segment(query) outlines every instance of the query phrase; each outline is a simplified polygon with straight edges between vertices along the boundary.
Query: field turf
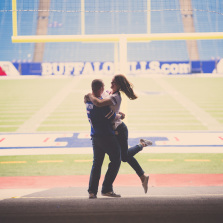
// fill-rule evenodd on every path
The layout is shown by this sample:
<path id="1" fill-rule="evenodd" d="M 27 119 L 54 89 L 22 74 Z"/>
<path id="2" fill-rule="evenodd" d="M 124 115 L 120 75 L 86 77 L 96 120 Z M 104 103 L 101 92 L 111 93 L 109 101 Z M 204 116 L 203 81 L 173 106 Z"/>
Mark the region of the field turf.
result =
<path id="1" fill-rule="evenodd" d="M 78 155 L 74 155 L 44 155 L 22 156 L 0 156 L 0 176 L 29 176 L 62 175 L 89 175 L 92 163 L 92 154 Z M 136 155 L 136 158 L 146 173 L 151 174 L 214 174 L 218 173 L 219 174 L 223 173 L 223 154 L 148 154 L 143 153 Z M 135 174 L 133 169 L 128 164 L 122 162 L 119 174 Z M 109 160 L 106 155 L 101 174 L 105 174 Z"/>
<path id="2" fill-rule="evenodd" d="M 32 127 L 31 132 L 35 131 L 42 132 L 72 132 L 89 131 L 89 124 L 86 115 L 86 110 L 83 101 L 84 94 L 90 92 L 90 85 L 93 78 L 90 76 L 88 77 L 60 78 L 49 78 L 21 79 L 17 80 L 5 79 L 0 79 L 0 132 L 19 132 L 21 126 L 34 116 L 38 112 L 44 107 L 46 110 L 44 115 L 36 121 L 37 125 Z M 156 131 L 163 130 L 167 131 L 208 130 L 209 128 L 208 123 L 204 123 L 199 115 L 193 113 L 193 110 L 183 104 L 182 100 L 178 100 L 159 84 L 159 78 L 145 77 L 140 77 L 129 77 L 130 81 L 134 84 L 134 88 L 138 96 L 138 100 L 129 100 L 123 97 L 122 109 L 126 114 L 126 121 L 128 125 L 129 131 Z M 223 77 L 218 77 L 170 76 L 161 78 L 176 91 L 191 101 L 198 107 L 206 112 L 221 125 L 223 125 L 223 93 L 222 89 L 223 83 Z M 60 92 L 67 88 L 68 92 L 57 106 L 51 111 L 49 103 L 52 99 L 60 98 L 64 96 Z M 110 82 L 112 77 L 100 77 L 104 80 L 106 89 L 110 89 Z M 73 81 L 73 86 L 69 84 Z"/>
<path id="3" fill-rule="evenodd" d="M 223 84 L 223 77 L 201 76 L 192 75 L 190 76 L 162 76 L 158 77 L 142 76 L 132 76 L 128 79 L 134 84 L 134 88 L 138 96 L 138 100 L 129 100 L 123 96 L 122 109 L 126 114 L 126 122 L 130 132 L 139 131 L 145 132 L 150 131 L 193 131 L 216 131 L 223 127 L 223 92 L 222 88 Z M 99 77 L 85 76 L 87 77 L 51 78 L 44 78 L 0 79 L 0 133 L 17 133 L 24 132 L 23 126 L 25 126 L 26 133 L 45 132 L 89 132 L 90 126 L 87 119 L 85 106 L 83 100 L 84 95 L 90 91 L 91 81 Z M 44 155 L 22 156 L 0 156 L 0 176 L 29 176 L 52 175 L 81 175 L 89 174 L 92 163 L 92 154 L 87 155 Z M 173 173 L 223 173 L 223 154 L 137 154 L 137 159 L 147 173 L 160 173 L 164 174 Z M 203 111 L 213 120 L 218 124 L 216 129 L 204 118 L 207 118 L 195 110 L 193 110 L 195 107 Z M 122 163 L 119 174 L 134 174 L 133 170 L 126 163 Z M 98 78 L 104 79 L 106 89 L 110 88 L 111 77 L 103 76 Z M 103 174 L 107 168 L 108 158 L 106 157 L 102 172 Z M 27 125 L 30 120 L 34 122 L 34 126 Z M 189 101 L 195 106 L 189 107 L 187 101 Z"/>

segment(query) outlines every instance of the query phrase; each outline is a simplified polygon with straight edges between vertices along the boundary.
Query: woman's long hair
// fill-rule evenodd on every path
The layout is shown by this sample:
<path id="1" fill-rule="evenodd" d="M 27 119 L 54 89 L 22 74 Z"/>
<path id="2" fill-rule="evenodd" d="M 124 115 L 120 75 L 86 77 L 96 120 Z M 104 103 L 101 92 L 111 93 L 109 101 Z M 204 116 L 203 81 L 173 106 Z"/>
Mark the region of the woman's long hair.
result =
<path id="1" fill-rule="evenodd" d="M 133 90 L 133 84 L 128 81 L 126 77 L 122 74 L 119 74 L 114 76 L 114 79 L 118 86 L 119 84 L 120 88 L 120 91 L 124 92 L 128 98 L 132 100 L 137 99 L 137 97 Z"/>

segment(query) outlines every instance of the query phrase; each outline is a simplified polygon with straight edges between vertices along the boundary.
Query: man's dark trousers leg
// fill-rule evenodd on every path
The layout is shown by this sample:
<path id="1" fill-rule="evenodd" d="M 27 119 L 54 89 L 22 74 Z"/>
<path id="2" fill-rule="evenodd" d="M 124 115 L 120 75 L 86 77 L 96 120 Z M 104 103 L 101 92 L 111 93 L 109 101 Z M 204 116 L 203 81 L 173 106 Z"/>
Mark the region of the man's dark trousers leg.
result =
<path id="1" fill-rule="evenodd" d="M 93 155 L 93 163 L 91 171 L 89 183 L 89 187 L 88 191 L 89 193 L 93 193 L 96 195 L 98 191 L 98 187 L 101 174 L 101 169 L 103 162 L 105 154 L 105 152 L 103 148 L 101 146 L 100 140 L 96 140 L 98 139 L 96 137 L 92 137 Z"/>
<path id="2" fill-rule="evenodd" d="M 110 161 L 105 177 L 102 187 L 102 193 L 106 193 L 114 190 L 112 185 L 116 177 L 119 170 L 120 164 L 121 162 L 120 147 L 115 136 L 102 136 L 104 137 L 98 136 L 93 136 L 92 139 L 93 151 L 94 153 L 93 162 L 90 179 L 88 191 L 97 194 L 98 190 L 98 187 L 101 174 L 101 167 L 104 159 L 105 153 L 107 153 L 109 157 Z"/>
<path id="3" fill-rule="evenodd" d="M 106 173 L 102 187 L 102 193 L 105 193 L 113 191 L 113 183 L 118 173 L 120 167 L 121 161 L 121 149 L 116 137 L 114 136 L 111 136 L 107 137 L 103 137 L 104 148 L 105 148 L 107 154 L 108 154 L 110 161 L 107 172 Z"/>

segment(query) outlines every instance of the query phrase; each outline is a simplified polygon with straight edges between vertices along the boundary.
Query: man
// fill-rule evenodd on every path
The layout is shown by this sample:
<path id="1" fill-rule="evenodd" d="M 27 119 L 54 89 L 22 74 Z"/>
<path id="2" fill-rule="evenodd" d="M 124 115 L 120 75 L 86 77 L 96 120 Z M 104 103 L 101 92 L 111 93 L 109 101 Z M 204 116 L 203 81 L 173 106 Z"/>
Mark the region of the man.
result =
<path id="1" fill-rule="evenodd" d="M 98 187 L 101 174 L 101 169 L 103 162 L 105 154 L 107 153 L 109 157 L 110 161 L 103 183 L 102 188 L 102 195 L 112 197 L 122 197 L 119 195 L 114 193 L 113 188 L 113 183 L 118 173 L 121 162 L 120 146 L 115 136 L 114 131 L 112 127 L 112 121 L 121 117 L 118 113 L 117 115 L 111 110 L 109 106 L 101 107 L 97 107 L 93 105 L 91 101 L 86 101 L 86 107 L 87 111 L 88 119 L 91 125 L 91 132 L 93 151 L 93 163 L 90 176 L 88 192 L 89 192 L 89 198 L 97 198 Z M 92 92 L 95 97 L 100 98 L 104 90 L 104 85 L 101 79 L 96 79 L 92 81 Z"/>

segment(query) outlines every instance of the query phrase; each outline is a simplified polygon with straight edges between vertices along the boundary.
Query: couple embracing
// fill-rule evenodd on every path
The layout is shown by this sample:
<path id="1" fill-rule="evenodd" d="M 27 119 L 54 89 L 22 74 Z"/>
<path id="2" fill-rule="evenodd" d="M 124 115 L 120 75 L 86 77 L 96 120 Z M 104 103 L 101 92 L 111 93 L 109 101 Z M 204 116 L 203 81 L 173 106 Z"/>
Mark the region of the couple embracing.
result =
<path id="1" fill-rule="evenodd" d="M 88 118 L 91 125 L 91 135 L 93 150 L 93 163 L 91 171 L 88 190 L 90 199 L 97 198 L 98 187 L 101 174 L 101 169 L 105 155 L 108 154 L 110 162 L 102 185 L 102 195 L 112 197 L 121 197 L 121 195 L 117 194 L 113 191 L 113 183 L 118 173 L 120 167 L 121 161 L 126 162 L 133 168 L 141 180 L 145 193 L 147 193 L 148 187 L 149 176 L 145 175 L 145 173 L 138 162 L 134 157 L 134 155 L 141 151 L 146 146 L 152 145 L 151 141 L 145 139 L 141 139 L 138 145 L 128 148 L 128 128 L 122 120 L 125 118 L 125 113 L 120 112 L 121 98 L 120 91 L 124 92 L 129 99 L 133 100 L 137 98 L 133 90 L 133 86 L 124 75 L 118 74 L 113 77 L 111 84 L 111 91 L 104 92 L 104 84 L 102 80 L 98 79 L 93 80 L 91 85 L 92 93 L 90 93 L 85 96 L 85 100 Z"/>

